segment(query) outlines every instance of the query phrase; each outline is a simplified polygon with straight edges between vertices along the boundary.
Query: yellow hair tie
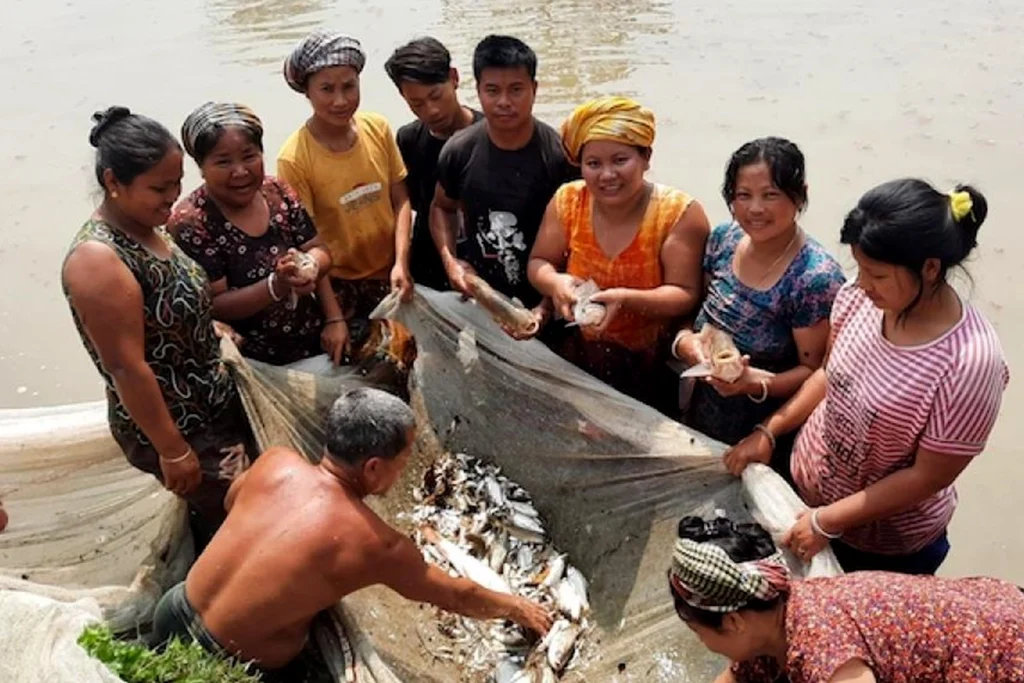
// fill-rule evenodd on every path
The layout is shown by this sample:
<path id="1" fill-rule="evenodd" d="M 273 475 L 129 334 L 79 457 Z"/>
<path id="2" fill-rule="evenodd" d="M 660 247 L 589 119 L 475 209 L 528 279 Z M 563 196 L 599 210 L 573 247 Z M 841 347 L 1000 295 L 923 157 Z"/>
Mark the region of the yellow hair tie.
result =
<path id="1" fill-rule="evenodd" d="M 959 223 L 962 219 L 972 212 L 973 206 L 973 202 L 970 195 L 967 191 L 951 191 L 947 193 L 949 197 L 951 211 L 955 221 Z"/>

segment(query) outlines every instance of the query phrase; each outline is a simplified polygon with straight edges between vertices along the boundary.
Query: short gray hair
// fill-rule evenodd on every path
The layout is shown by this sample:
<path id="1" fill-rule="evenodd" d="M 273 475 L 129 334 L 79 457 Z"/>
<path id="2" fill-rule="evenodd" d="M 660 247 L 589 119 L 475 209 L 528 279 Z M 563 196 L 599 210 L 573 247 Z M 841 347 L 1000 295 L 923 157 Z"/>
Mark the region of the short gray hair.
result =
<path id="1" fill-rule="evenodd" d="M 357 465 L 372 457 L 391 459 L 399 455 L 410 443 L 409 432 L 415 429 L 415 417 L 411 408 L 398 397 L 381 390 L 372 388 L 360 388 L 347 392 L 337 399 L 331 408 L 327 419 L 326 448 L 328 455 L 335 460 L 352 465 Z"/>

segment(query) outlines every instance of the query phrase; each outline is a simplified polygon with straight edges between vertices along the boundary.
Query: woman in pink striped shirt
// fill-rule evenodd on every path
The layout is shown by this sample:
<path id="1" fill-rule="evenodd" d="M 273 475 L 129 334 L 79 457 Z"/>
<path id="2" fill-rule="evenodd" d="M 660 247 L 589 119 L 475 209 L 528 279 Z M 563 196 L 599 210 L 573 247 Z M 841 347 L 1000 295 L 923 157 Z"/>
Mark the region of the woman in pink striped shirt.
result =
<path id="1" fill-rule="evenodd" d="M 737 476 L 750 462 L 770 462 L 775 439 L 802 426 L 793 451 L 791 471 L 801 497 L 810 506 L 783 540 L 799 557 L 808 560 L 831 543 L 845 570 L 884 570 L 915 574 L 934 574 L 950 550 L 946 530 L 958 501 L 953 481 L 983 449 L 997 416 L 1009 375 L 997 335 L 989 322 L 947 283 L 948 269 L 960 265 L 977 244 L 977 233 L 987 214 L 985 198 L 968 185 L 944 194 L 919 179 L 890 181 L 867 192 L 846 218 L 840 240 L 851 247 L 859 269 L 857 281 L 839 291 L 832 310 L 832 331 L 825 368 L 812 375 L 792 399 L 725 455 L 726 466 Z"/>

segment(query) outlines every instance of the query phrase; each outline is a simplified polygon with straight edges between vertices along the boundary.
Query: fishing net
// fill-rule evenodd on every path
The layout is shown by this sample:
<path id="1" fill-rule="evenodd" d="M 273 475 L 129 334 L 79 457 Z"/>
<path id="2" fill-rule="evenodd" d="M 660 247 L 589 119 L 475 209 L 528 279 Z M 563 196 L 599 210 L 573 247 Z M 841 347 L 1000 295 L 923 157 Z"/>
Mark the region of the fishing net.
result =
<path id="1" fill-rule="evenodd" d="M 514 342 L 480 308 L 454 295 L 420 288 L 411 303 L 384 302 L 377 312 L 401 322 L 415 337 L 417 354 L 409 386 L 421 422 L 414 461 L 389 496 L 370 502 L 384 518 L 401 528 L 413 506 L 411 492 L 429 462 L 444 450 L 462 451 L 495 463 L 532 494 L 553 542 L 590 581 L 593 630 L 586 656 L 562 680 L 613 681 L 710 681 L 723 665 L 693 638 L 674 614 L 665 579 L 679 517 L 722 510 L 736 519 L 756 519 L 778 535 L 792 523 L 801 503 L 782 479 L 763 466 L 749 468 L 742 481 L 726 475 L 720 463 L 722 447 L 612 389 L 556 356 L 537 341 Z M 27 592 L 79 614 L 78 628 L 100 617 L 120 631 L 146 622 L 161 591 L 182 578 L 193 555 L 181 505 L 151 478 L 128 467 L 106 430 L 104 406 L 88 404 L 47 409 L 0 411 L 0 496 L 11 514 L 11 526 L 0 537 L 0 597 Z M 455 682 L 461 673 L 456 665 L 436 657 L 440 636 L 426 628 L 434 609 L 407 601 L 377 586 L 347 597 L 314 636 L 340 680 Z M 260 445 L 291 444 L 315 461 L 322 447 L 321 415 L 344 389 L 369 384 L 394 389 L 409 359 L 401 334 L 380 340 L 392 367 L 331 368 L 321 357 L 283 369 L 241 359 L 229 341 L 224 345 Z M 52 663 L 38 649 L 9 648 L 10 628 L 0 631 L 0 648 L 18 680 L 70 680 L 47 674 Z M 78 633 L 67 627 L 55 637 L 39 626 L 17 635 L 58 648 Z M 798 573 L 838 574 L 834 558 L 826 551 L 808 568 L 793 564 Z M 33 608 L 0 600 L 0 623 Z M 89 683 L 106 680 L 82 668 L 72 679 Z"/>

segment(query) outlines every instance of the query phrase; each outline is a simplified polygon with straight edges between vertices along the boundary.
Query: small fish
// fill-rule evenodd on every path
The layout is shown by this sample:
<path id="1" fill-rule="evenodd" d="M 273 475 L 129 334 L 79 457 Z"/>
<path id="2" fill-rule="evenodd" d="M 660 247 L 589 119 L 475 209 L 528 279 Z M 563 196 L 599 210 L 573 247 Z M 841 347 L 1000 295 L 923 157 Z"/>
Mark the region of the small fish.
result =
<path id="1" fill-rule="evenodd" d="M 464 277 L 469 294 L 489 313 L 493 320 L 503 327 L 520 334 L 529 335 L 535 334 L 539 327 L 539 322 L 534 314 L 517 302 L 511 301 L 496 291 L 486 282 L 478 276 L 470 274 Z"/>
<path id="2" fill-rule="evenodd" d="M 511 500 L 507 502 L 507 506 L 515 513 L 526 516 L 531 517 L 539 520 L 540 514 L 533 505 L 527 502 L 513 501 Z"/>
<path id="3" fill-rule="evenodd" d="M 566 568 L 567 555 L 563 554 L 559 554 L 550 561 L 544 571 L 544 575 L 540 583 L 540 587 L 549 589 L 555 587 L 562 578 Z"/>
<path id="4" fill-rule="evenodd" d="M 729 383 L 735 382 L 744 373 L 744 368 L 739 351 L 728 334 L 712 325 L 708 324 L 702 328 L 700 335 L 700 341 L 704 355 L 708 360 L 711 375 L 716 378 Z"/>
<path id="5" fill-rule="evenodd" d="M 502 488 L 496 478 L 488 476 L 483 481 L 486 492 L 492 503 L 498 506 L 505 505 L 506 501 Z"/>
<path id="6" fill-rule="evenodd" d="M 603 321 L 607 312 L 606 305 L 591 301 L 592 297 L 600 291 L 598 285 L 591 279 L 575 288 L 577 300 L 573 308 L 573 321 L 566 326 L 587 326 L 600 325 Z"/>
<path id="7" fill-rule="evenodd" d="M 511 659 L 506 657 L 500 660 L 495 667 L 492 677 L 494 683 L 518 683 L 525 680 L 521 675 L 524 671 L 520 665 Z"/>
<path id="8" fill-rule="evenodd" d="M 571 623 L 561 618 L 552 627 L 545 639 L 547 643 L 547 662 L 556 674 L 560 674 L 566 667 L 574 651 L 576 641 L 581 631 L 580 626 Z"/>
<path id="9" fill-rule="evenodd" d="M 507 548 L 508 538 L 507 533 L 503 532 L 495 538 L 490 547 L 488 555 L 488 563 L 493 571 L 499 572 L 504 565 L 508 555 L 508 546 Z"/>
<path id="10" fill-rule="evenodd" d="M 585 598 L 578 593 L 568 579 L 563 579 L 559 582 L 556 592 L 556 600 L 559 610 L 573 621 L 578 622 L 583 612 L 583 606 Z"/>
<path id="11" fill-rule="evenodd" d="M 589 584 L 587 580 L 579 570 L 574 567 L 569 566 L 566 573 L 566 579 L 575 591 L 580 599 L 584 611 L 589 610 L 590 606 L 588 593 L 589 591 Z"/>
<path id="12" fill-rule="evenodd" d="M 459 574 L 493 591 L 509 594 L 512 592 L 507 583 L 485 563 L 473 557 L 454 544 L 443 538 L 432 527 L 423 527 L 422 532 L 425 539 L 434 545 Z"/>

